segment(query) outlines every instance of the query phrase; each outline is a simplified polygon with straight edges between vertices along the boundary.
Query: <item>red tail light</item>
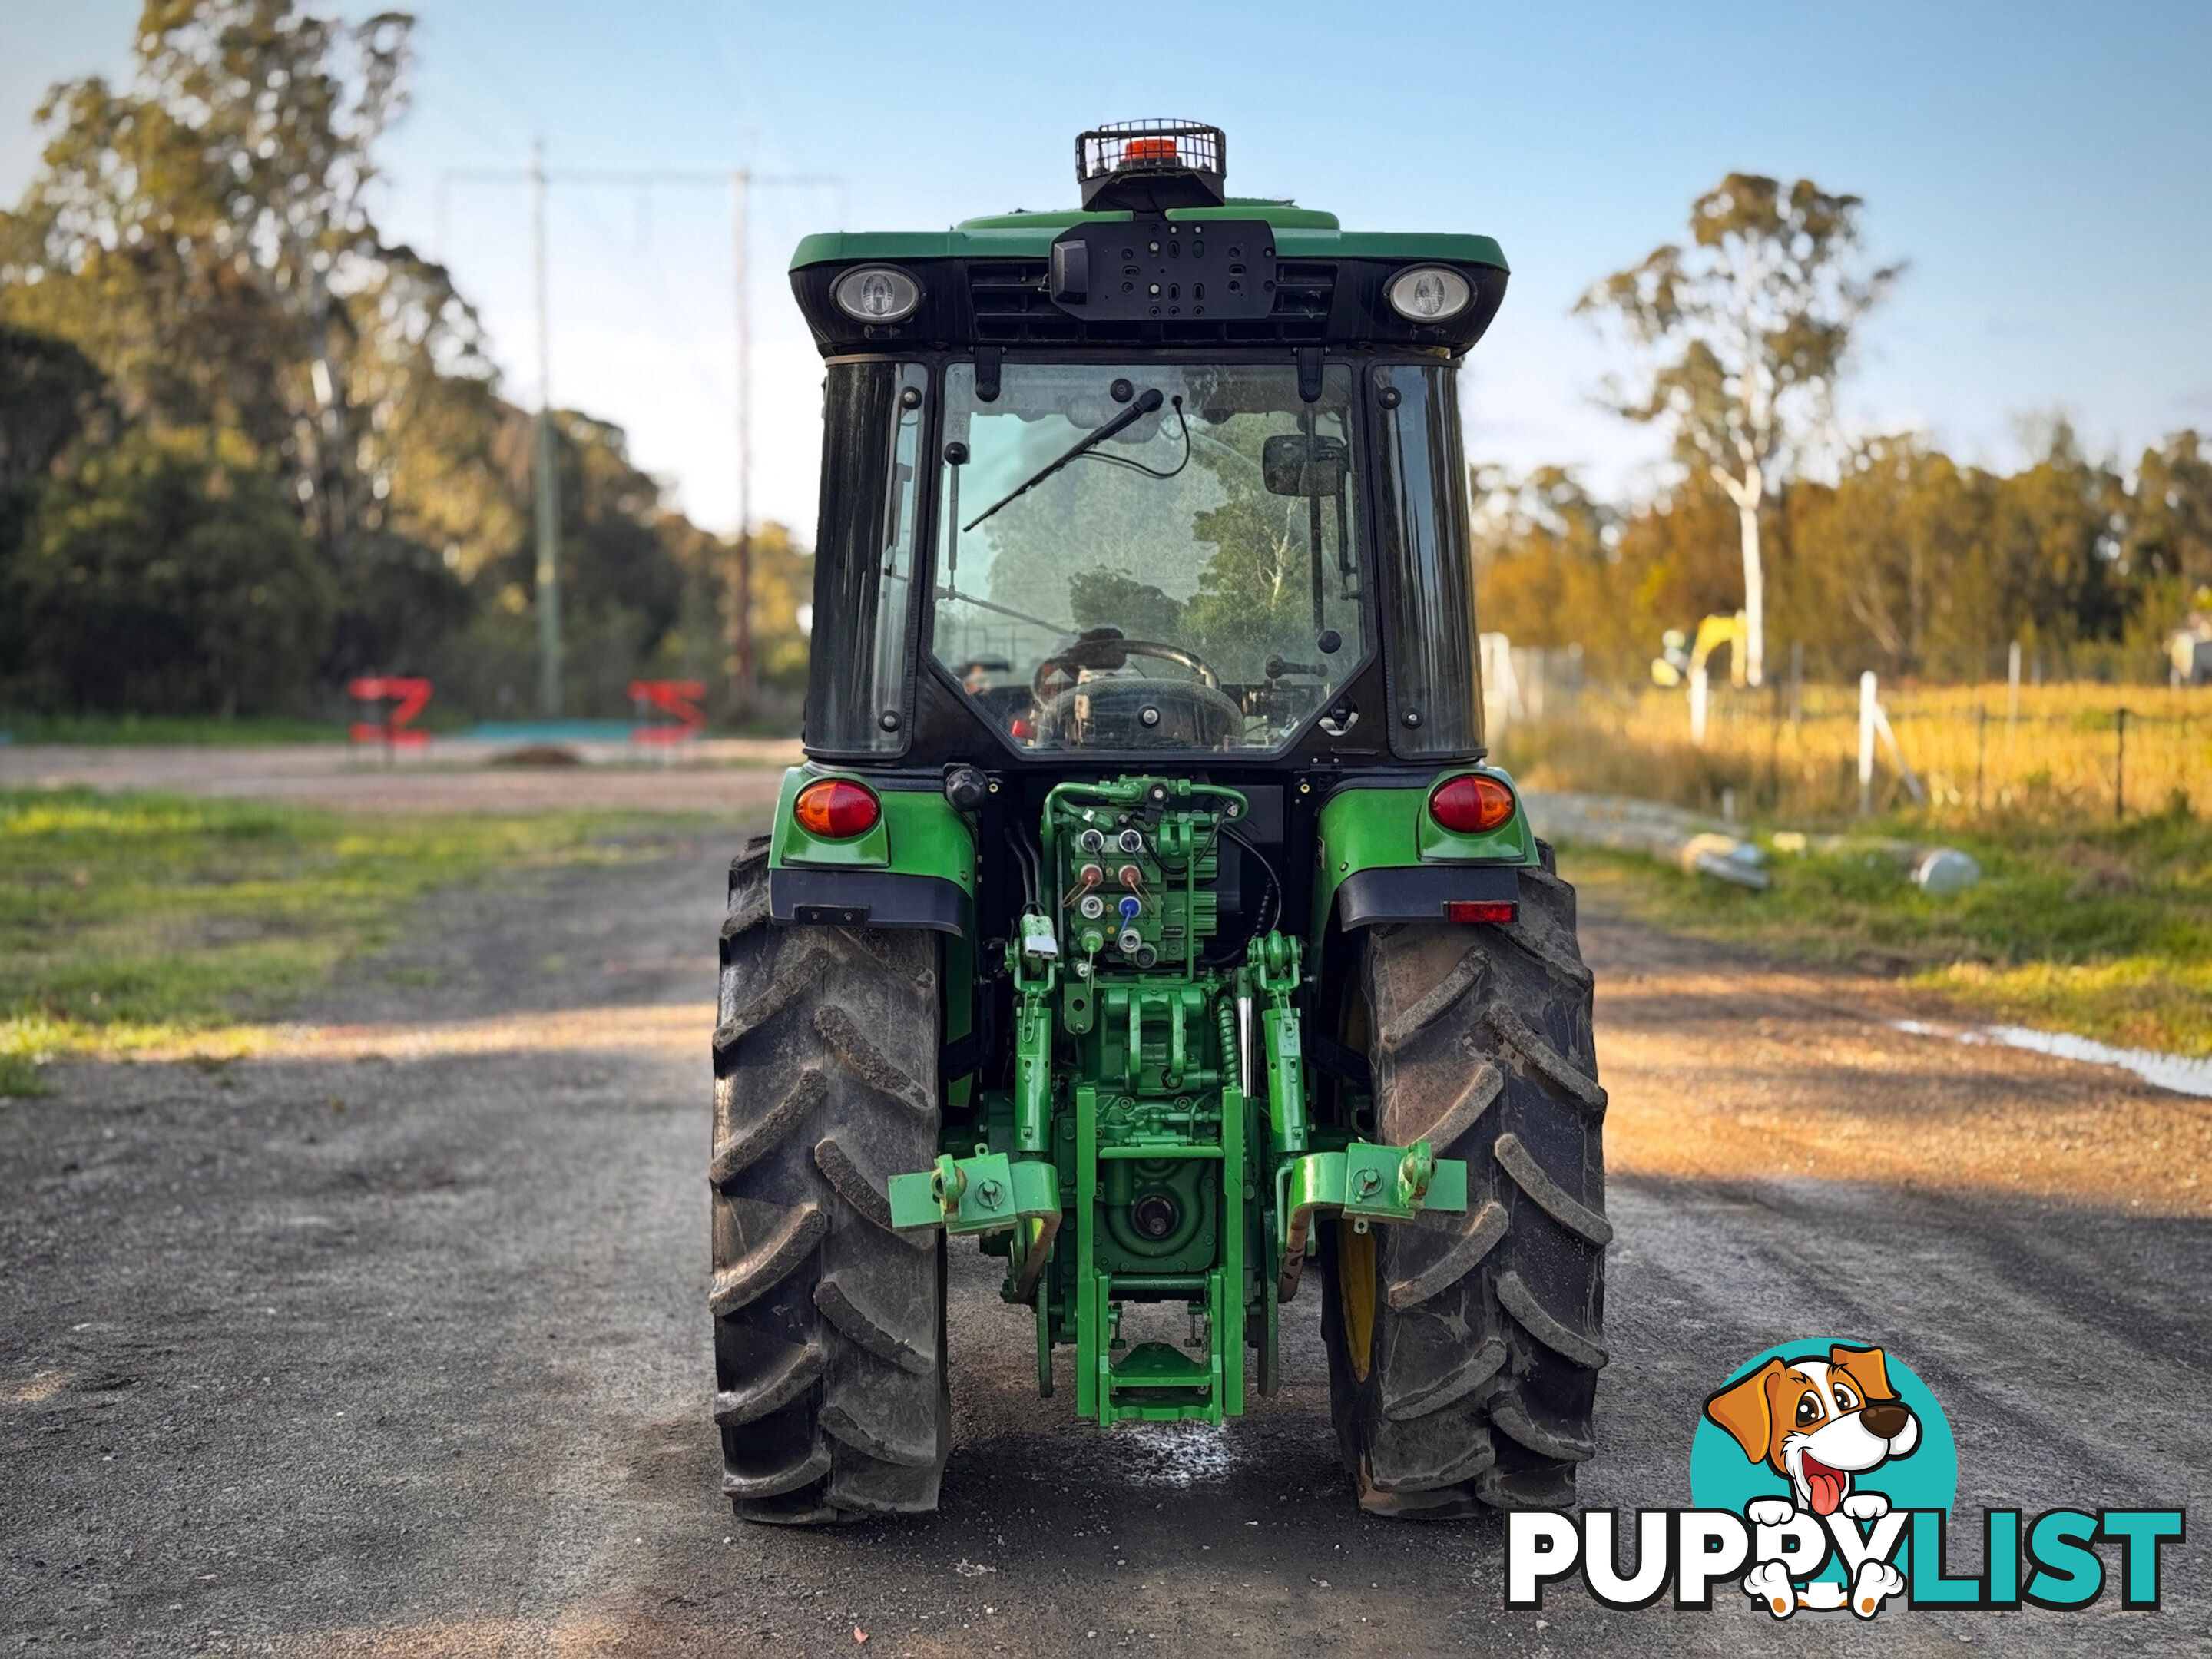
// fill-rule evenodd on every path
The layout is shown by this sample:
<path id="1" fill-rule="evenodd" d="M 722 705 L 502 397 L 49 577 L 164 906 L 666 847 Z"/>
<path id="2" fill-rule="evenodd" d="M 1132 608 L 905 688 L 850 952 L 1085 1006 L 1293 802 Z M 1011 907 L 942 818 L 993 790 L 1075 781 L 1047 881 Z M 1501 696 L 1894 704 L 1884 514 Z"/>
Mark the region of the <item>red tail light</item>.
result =
<path id="1" fill-rule="evenodd" d="M 1446 921 L 1452 923 L 1510 925 L 1516 921 L 1517 905 L 1512 901 L 1463 901 L 1447 902 L 1445 906 Z"/>
<path id="2" fill-rule="evenodd" d="M 1504 782 L 1485 774 L 1471 774 L 1451 778 L 1438 785 L 1429 796 L 1428 809 L 1434 820 L 1445 830 L 1462 834 L 1484 833 L 1498 828 L 1510 818 L 1516 807 L 1512 792 Z"/>
<path id="3" fill-rule="evenodd" d="M 793 810 L 797 823 L 811 835 L 824 839 L 842 840 L 860 836 L 873 829 L 880 818 L 880 803 L 874 793 L 858 783 L 844 779 L 825 778 L 807 784 L 798 793 Z"/>

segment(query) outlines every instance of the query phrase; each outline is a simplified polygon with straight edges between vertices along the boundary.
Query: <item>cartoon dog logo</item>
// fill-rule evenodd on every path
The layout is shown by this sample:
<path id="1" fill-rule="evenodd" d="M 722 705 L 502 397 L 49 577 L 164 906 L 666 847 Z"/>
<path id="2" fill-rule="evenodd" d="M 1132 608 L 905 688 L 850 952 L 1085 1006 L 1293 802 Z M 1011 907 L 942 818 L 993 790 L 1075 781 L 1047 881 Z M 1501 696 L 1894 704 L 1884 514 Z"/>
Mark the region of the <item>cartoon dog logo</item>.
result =
<path id="1" fill-rule="evenodd" d="M 1751 1463 L 1765 1465 L 1789 1480 L 1795 1502 L 1762 1498 L 1747 1505 L 1746 1517 L 1757 1526 L 1783 1526 L 1802 1513 L 1826 1518 L 1839 1510 L 1852 1522 L 1875 1521 L 1889 1512 L 1889 1498 L 1877 1491 L 1854 1491 L 1855 1479 L 1912 1452 L 1922 1438 L 1918 1419 L 1890 1384 L 1881 1348 L 1829 1347 L 1825 1357 L 1778 1358 L 1716 1394 L 1706 1401 L 1705 1414 L 1735 1441 Z M 1782 1562 L 1765 1560 L 1742 1581 L 1745 1593 L 1767 1603 L 1777 1617 L 1786 1617 L 1798 1607 L 1832 1608 L 1847 1605 L 1843 1585 L 1814 1581 L 1800 1595 Z M 1854 1574 L 1847 1604 L 1863 1617 L 1871 1616 L 1885 1596 L 1902 1593 L 1903 1576 L 1886 1562 L 1868 1559 Z"/>

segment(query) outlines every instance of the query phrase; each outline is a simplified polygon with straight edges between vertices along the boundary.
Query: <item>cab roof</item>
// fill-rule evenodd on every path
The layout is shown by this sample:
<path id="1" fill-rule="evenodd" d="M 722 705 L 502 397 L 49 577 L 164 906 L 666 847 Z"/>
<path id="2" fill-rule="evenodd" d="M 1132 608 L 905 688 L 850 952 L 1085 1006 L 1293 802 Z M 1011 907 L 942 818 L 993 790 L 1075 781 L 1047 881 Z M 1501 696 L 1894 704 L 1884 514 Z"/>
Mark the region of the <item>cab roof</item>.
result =
<path id="1" fill-rule="evenodd" d="M 1497 241 L 1483 235 L 1344 231 L 1335 216 L 1279 199 L 1217 198 L 1218 204 L 1168 206 L 1164 212 L 1106 207 L 1005 214 L 970 219 L 940 232 L 835 232 L 805 237 L 793 256 L 789 280 L 818 350 L 825 356 L 916 349 L 952 351 L 1076 348 L 1403 349 L 1459 356 L 1481 338 L 1503 300 L 1510 270 Z M 1179 307 L 1174 271 L 1160 268 L 1146 298 L 1132 290 L 1137 261 L 1162 255 L 1161 241 L 1109 251 L 1117 228 L 1139 223 L 1222 227 L 1220 234 L 1182 238 L 1195 258 L 1211 249 L 1223 280 L 1213 295 L 1195 285 Z M 1387 301 L 1386 286 L 1413 267 L 1455 270 L 1468 301 L 1436 320 L 1415 320 Z M 844 309 L 835 295 L 848 274 L 876 265 L 902 272 L 915 295 L 907 311 L 876 319 Z M 1267 244 L 1248 272 L 1233 227 L 1265 223 Z M 1097 290 L 1062 254 L 1067 243 L 1085 242 L 1102 269 Z M 1169 235 L 1164 255 L 1176 257 L 1179 243 Z"/>
<path id="2" fill-rule="evenodd" d="M 955 258 L 1046 258 L 1055 237 L 1073 226 L 1128 222 L 1137 216 L 1130 211 L 1068 210 L 1021 211 L 966 219 L 945 232 L 841 232 L 811 234 L 799 242 L 789 266 L 793 272 L 827 264 Z M 1231 198 L 1218 207 L 1174 208 L 1165 216 L 1171 221 L 1266 221 L 1276 233 L 1277 247 L 1285 259 L 1358 258 L 1393 262 L 1433 260 L 1509 271 L 1505 258 L 1496 240 L 1483 235 L 1421 233 L 1344 232 L 1335 215 L 1279 199 Z"/>

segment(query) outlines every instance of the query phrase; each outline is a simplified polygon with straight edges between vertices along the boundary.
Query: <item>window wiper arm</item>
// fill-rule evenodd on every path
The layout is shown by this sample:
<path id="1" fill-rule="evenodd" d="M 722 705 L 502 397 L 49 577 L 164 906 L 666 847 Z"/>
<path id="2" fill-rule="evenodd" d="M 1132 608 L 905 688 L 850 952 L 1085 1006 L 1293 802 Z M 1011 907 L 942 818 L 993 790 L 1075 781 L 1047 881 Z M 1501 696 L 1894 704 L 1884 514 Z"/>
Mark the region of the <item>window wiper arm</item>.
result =
<path id="1" fill-rule="evenodd" d="M 1098 445 L 1119 434 L 1147 415 L 1159 410 L 1165 398 L 1158 388 L 1147 388 L 1127 408 L 1076 441 L 1072 447 L 962 527 L 963 532 L 970 532 L 1007 505 Z"/>
<path id="2" fill-rule="evenodd" d="M 949 583 L 937 586 L 934 596 L 940 601 L 949 601 L 970 605 L 1048 629 L 1065 636 L 1074 636 L 1079 630 L 1072 624 L 1063 624 L 957 590 L 957 586 Z"/>

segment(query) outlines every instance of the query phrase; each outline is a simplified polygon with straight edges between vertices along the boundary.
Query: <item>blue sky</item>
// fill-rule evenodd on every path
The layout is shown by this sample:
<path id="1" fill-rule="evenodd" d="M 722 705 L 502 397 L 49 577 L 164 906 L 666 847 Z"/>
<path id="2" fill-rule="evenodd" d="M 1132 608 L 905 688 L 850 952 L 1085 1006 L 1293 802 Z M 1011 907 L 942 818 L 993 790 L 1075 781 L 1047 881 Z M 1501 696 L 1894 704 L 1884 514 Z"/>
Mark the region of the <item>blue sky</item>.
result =
<path id="1" fill-rule="evenodd" d="M 484 314 L 514 395 L 534 397 L 526 226 L 519 190 L 440 183 L 449 170 L 520 167 L 542 133 L 552 167 L 834 174 L 841 188 L 762 191 L 754 222 L 757 511 L 811 526 L 818 374 L 781 273 L 793 242 L 812 228 L 933 228 L 972 213 L 1069 202 L 1073 135 L 1097 121 L 1151 114 L 1194 115 L 1228 129 L 1233 191 L 1295 197 L 1364 228 L 1480 230 L 1500 239 L 1516 270 L 1505 307 L 1464 381 L 1471 450 L 1517 465 L 1571 461 L 1615 491 L 1650 486 L 1656 446 L 1589 401 L 1608 360 L 1568 308 L 1584 285 L 1678 234 L 1691 200 L 1731 168 L 1799 176 L 1863 195 L 1874 252 L 1912 262 L 1905 283 L 1867 329 L 1844 411 L 1859 429 L 1919 428 L 1970 459 L 2010 465 L 2023 418 L 2063 410 L 2091 447 L 2128 458 L 2163 432 L 2212 420 L 2212 7 L 2202 4 L 1731 6 L 1270 3 L 1100 8 L 997 5 L 609 3 L 597 0 L 421 0 L 415 106 L 387 146 L 382 222 L 448 259 Z M 730 232 L 723 190 L 556 189 L 551 222 L 555 395 L 625 424 L 635 453 L 705 522 L 726 526 L 733 512 Z M 14 198 L 36 164 L 28 116 L 51 80 L 125 66 L 136 0 L 0 0 L 0 198 Z"/>

